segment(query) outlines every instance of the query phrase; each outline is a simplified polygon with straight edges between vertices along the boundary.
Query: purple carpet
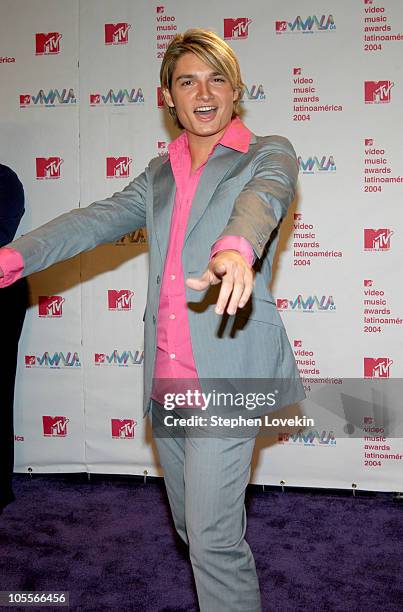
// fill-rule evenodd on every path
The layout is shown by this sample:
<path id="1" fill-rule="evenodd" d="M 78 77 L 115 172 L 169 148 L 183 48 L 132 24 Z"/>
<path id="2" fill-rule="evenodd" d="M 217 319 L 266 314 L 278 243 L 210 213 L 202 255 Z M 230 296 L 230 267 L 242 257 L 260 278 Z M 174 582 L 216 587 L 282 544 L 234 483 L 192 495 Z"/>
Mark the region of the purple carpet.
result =
<path id="1" fill-rule="evenodd" d="M 49 591 L 70 591 L 70 610 L 88 612 L 117 611 L 174 612 L 199 610 L 187 550 L 173 531 L 169 508 L 162 479 L 153 479 L 144 484 L 135 479 L 92 476 L 90 483 L 85 476 L 34 476 L 17 475 L 14 479 L 15 502 L 6 507 L 0 518 L 0 590 Z M 263 611 L 283 612 L 304 610 L 342 612 L 359 611 L 401 612 L 403 608 L 403 504 L 394 501 L 392 494 L 359 494 L 355 497 L 338 492 L 284 492 L 249 486 L 247 493 L 248 524 L 247 539 L 254 553 L 262 593 Z"/>

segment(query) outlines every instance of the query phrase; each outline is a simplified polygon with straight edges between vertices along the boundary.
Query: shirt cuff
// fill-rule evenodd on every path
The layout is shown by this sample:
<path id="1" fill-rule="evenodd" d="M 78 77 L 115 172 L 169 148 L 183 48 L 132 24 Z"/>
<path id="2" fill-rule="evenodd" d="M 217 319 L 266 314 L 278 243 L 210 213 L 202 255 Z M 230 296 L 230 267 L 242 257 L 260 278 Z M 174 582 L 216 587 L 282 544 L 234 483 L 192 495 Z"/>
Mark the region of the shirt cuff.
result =
<path id="1" fill-rule="evenodd" d="M 237 250 L 246 260 L 251 267 L 255 260 L 255 254 L 253 249 L 251 245 L 248 240 L 240 236 L 225 236 L 214 243 L 212 247 L 210 257 L 210 261 L 219 251 L 226 250 Z"/>
<path id="2" fill-rule="evenodd" d="M 9 286 L 21 278 L 24 268 L 24 263 L 22 255 L 17 251 L 11 248 L 4 247 L 0 249 L 0 268 L 3 272 L 3 276 L 0 280 L 0 288 Z"/>

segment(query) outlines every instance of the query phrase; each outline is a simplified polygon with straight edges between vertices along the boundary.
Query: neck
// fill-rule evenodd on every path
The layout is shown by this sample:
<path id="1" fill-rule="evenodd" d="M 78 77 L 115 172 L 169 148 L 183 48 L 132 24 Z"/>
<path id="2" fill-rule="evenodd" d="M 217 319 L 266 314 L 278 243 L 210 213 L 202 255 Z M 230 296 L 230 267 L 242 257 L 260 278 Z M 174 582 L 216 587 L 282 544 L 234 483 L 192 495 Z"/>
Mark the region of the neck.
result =
<path id="1" fill-rule="evenodd" d="M 226 128 L 213 135 L 204 137 L 196 135 L 187 131 L 187 134 L 192 165 L 192 170 L 195 170 L 205 162 L 214 146 L 221 140 Z"/>

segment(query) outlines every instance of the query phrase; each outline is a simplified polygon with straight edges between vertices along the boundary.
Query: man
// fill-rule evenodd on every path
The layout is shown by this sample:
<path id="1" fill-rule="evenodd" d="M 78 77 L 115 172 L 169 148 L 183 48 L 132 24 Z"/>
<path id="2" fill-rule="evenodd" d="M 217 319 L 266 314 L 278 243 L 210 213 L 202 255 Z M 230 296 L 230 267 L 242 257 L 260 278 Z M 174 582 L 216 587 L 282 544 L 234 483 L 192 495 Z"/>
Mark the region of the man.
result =
<path id="1" fill-rule="evenodd" d="M 268 286 L 277 238 L 274 232 L 294 197 L 298 169 L 295 153 L 287 139 L 279 137 L 258 137 L 251 133 L 238 117 L 243 84 L 237 59 L 229 46 L 214 33 L 195 28 L 173 38 L 161 66 L 161 87 L 170 113 L 184 132 L 171 144 L 166 159 L 157 158 L 121 192 L 83 209 L 71 211 L 0 250 L 0 264 L 7 284 L 22 274 L 29 274 L 146 225 L 150 251 L 150 269 L 145 324 L 144 413 L 162 407 L 166 381 L 194 381 L 195 387 L 210 379 L 298 379 L 294 357 Z M 160 435 L 156 440 L 176 529 L 189 548 L 201 612 L 256 612 L 261 609 L 259 589 L 253 556 L 245 539 L 246 520 L 244 497 L 250 474 L 251 457 L 258 427 L 254 426 L 238 440 L 226 436 L 196 437 L 184 426 L 180 435 Z M 279 407 L 305 397 L 299 380 L 283 397 Z M 155 410 L 153 416 L 158 422 L 162 410 Z"/>
<path id="2" fill-rule="evenodd" d="M 13 422 L 14 390 L 17 360 L 18 346 L 27 304 L 27 287 L 25 279 L 22 279 L 2 292 L 0 302 L 0 315 L 3 325 L 1 336 L 0 369 L 1 392 L 0 417 L 1 421 L 0 432 L 0 515 L 4 508 L 15 499 L 12 486 L 12 478 L 14 466 L 14 431 Z M 8 243 L 13 239 L 24 212 L 24 192 L 22 184 L 13 170 L 6 165 L 0 164 L 0 247 Z"/>

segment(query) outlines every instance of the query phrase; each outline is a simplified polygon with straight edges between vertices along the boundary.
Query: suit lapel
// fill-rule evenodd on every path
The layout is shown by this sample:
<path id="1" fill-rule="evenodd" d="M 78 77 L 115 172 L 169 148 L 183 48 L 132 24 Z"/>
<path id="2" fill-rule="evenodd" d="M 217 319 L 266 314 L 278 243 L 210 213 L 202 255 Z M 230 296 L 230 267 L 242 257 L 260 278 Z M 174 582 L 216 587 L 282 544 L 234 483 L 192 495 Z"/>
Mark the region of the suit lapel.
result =
<path id="1" fill-rule="evenodd" d="M 187 226 L 185 237 L 185 244 L 193 229 L 202 216 L 208 205 L 215 191 L 222 180 L 239 159 L 242 153 L 219 144 L 215 149 L 205 168 L 202 173 L 192 204 Z"/>
<path id="2" fill-rule="evenodd" d="M 170 226 L 176 190 L 175 182 L 170 163 L 166 161 L 157 172 L 154 179 L 153 198 L 153 206 L 154 224 L 157 241 L 161 256 L 162 262 L 164 262 L 166 255 L 170 230 Z"/>

